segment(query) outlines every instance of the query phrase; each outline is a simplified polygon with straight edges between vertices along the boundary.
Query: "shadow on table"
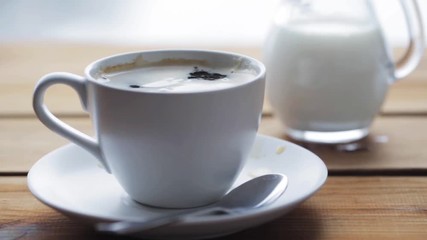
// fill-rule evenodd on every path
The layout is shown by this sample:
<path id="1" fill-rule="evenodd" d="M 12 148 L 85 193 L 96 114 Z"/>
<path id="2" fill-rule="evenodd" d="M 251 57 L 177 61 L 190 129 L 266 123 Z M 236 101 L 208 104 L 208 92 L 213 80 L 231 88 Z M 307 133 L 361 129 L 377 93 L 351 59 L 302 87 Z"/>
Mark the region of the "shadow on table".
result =
<path id="1" fill-rule="evenodd" d="M 314 240 L 322 237 L 322 224 L 321 219 L 317 210 L 309 206 L 303 205 L 284 216 L 278 219 L 260 226 L 218 239 L 227 240 L 256 239 L 267 239 L 271 240 L 288 239 L 309 239 Z"/>
<path id="2" fill-rule="evenodd" d="M 131 240 L 136 238 L 124 237 L 120 237 L 113 235 L 102 234 L 94 231 L 92 227 L 69 219 L 59 214 L 37 217 L 36 219 L 26 220 L 17 220 L 4 223 L 0 222 L 0 240 L 16 239 L 25 240 L 38 239 L 49 240 L 62 239 L 69 240 L 67 239 L 90 240 L 98 239 L 101 240 L 113 240 L 117 239 L 124 240 Z M 38 220 L 38 223 L 31 223 L 31 220 Z"/>
<path id="3" fill-rule="evenodd" d="M 303 142 L 292 139 L 283 134 L 276 137 L 292 142 L 309 150 L 317 155 L 323 160 L 327 167 L 330 176 L 346 175 L 355 175 L 359 176 L 366 175 L 398 175 L 402 173 L 403 169 L 398 167 L 402 165 L 400 161 L 404 151 L 411 151 L 403 149 L 399 142 L 387 135 L 373 133 L 362 139 L 348 143 L 336 144 L 323 144 Z M 407 167 L 403 170 L 407 173 L 416 174 L 426 173 L 418 170 Z M 393 171 L 398 168 L 400 171 Z M 419 163 L 413 163 L 419 166 Z M 413 151 L 408 153 L 413 154 Z"/>

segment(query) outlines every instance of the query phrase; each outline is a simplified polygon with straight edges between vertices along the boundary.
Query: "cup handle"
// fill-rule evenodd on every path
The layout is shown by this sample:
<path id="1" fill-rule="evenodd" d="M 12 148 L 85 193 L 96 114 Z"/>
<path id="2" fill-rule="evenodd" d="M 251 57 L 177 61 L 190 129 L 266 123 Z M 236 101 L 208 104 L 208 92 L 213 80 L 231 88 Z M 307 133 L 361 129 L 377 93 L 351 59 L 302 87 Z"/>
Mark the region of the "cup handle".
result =
<path id="1" fill-rule="evenodd" d="M 407 50 L 403 56 L 400 60 L 396 62 L 395 76 L 396 80 L 403 78 L 410 74 L 416 67 L 420 61 L 423 55 L 424 51 L 424 37 L 422 20 L 421 15 L 418 4 L 416 0 L 399 0 L 402 7 L 405 17 L 409 35 L 409 45 Z"/>
<path id="2" fill-rule="evenodd" d="M 84 109 L 87 110 L 87 97 L 86 80 L 80 76 L 68 73 L 51 73 L 41 78 L 35 88 L 33 96 L 33 107 L 36 114 L 42 123 L 54 132 L 64 137 L 85 149 L 96 157 L 108 172 L 111 173 L 110 169 L 102 154 L 99 144 L 97 140 L 79 131 L 65 123 L 52 114 L 44 103 L 44 97 L 47 89 L 51 86 L 57 84 L 64 84 L 69 86 L 75 90 L 78 94 Z"/>

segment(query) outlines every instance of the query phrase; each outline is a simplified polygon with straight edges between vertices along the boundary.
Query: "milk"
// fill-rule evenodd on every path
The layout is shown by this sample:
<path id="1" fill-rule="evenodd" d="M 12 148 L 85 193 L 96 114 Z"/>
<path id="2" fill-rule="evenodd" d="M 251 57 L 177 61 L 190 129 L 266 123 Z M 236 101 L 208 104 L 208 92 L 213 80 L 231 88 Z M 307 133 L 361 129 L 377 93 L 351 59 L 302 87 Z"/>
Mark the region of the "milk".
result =
<path id="1" fill-rule="evenodd" d="M 191 64 L 169 64 L 171 65 L 160 64 L 157 66 L 152 64 L 148 66 L 141 66 L 121 71 L 112 71 L 101 74 L 98 80 L 102 83 L 116 88 L 131 89 L 136 91 L 170 93 L 175 93 L 194 92 L 218 90 L 237 86 L 246 83 L 254 78 L 255 74 L 253 71 L 241 68 L 218 68 L 210 66 L 195 66 Z M 195 72 L 204 72 L 213 76 L 219 76 L 218 79 L 205 79 L 193 76 Z"/>
<path id="2" fill-rule="evenodd" d="M 375 115 L 379 111 L 392 78 L 393 65 L 389 60 L 381 32 L 378 25 L 341 19 L 339 20 L 307 21 L 296 22 L 283 27 L 276 25 L 267 39 L 265 57 L 267 68 L 267 88 L 270 102 L 276 113 L 289 128 L 294 130 L 328 132 L 333 131 L 343 131 L 356 129 L 367 128 Z"/>

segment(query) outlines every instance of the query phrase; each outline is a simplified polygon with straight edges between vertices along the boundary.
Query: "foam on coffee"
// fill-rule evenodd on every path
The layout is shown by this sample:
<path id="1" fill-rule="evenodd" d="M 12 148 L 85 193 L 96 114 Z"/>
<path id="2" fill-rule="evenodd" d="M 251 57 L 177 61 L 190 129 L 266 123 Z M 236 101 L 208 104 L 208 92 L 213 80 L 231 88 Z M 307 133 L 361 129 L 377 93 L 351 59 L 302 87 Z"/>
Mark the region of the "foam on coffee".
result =
<path id="1" fill-rule="evenodd" d="M 211 66 L 201 61 L 184 61 L 168 59 L 168 62 L 162 61 L 157 63 L 141 64 L 135 64 L 109 67 L 105 69 L 98 75 L 97 80 L 103 84 L 118 88 L 149 92 L 169 92 L 173 93 L 192 92 L 207 91 L 223 89 L 232 87 L 246 83 L 253 79 L 256 73 L 250 69 L 244 68 L 238 65 L 230 67 L 219 67 Z"/>

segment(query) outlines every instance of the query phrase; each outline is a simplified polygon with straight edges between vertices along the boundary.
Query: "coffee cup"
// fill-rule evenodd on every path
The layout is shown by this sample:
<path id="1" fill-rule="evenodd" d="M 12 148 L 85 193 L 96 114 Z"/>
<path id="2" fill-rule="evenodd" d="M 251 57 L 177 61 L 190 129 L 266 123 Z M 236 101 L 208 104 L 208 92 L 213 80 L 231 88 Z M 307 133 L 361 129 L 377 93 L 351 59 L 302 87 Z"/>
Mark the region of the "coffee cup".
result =
<path id="1" fill-rule="evenodd" d="M 41 122 L 54 132 L 68 139 L 93 154 L 105 169 L 114 176 L 131 198 L 140 203 L 152 206 L 170 208 L 185 208 L 201 206 L 217 201 L 228 191 L 243 166 L 255 139 L 261 116 L 264 95 L 265 75 L 265 68 L 261 62 L 249 57 L 233 53 L 198 50 L 157 50 L 121 54 L 98 60 L 88 66 L 83 77 L 69 73 L 51 73 L 41 78 L 35 88 L 33 99 L 34 110 Z M 95 136 L 91 137 L 71 127 L 53 115 L 44 104 L 44 96 L 47 89 L 54 84 L 66 84 L 78 93 L 84 109 L 89 113 L 95 129 Z"/>

